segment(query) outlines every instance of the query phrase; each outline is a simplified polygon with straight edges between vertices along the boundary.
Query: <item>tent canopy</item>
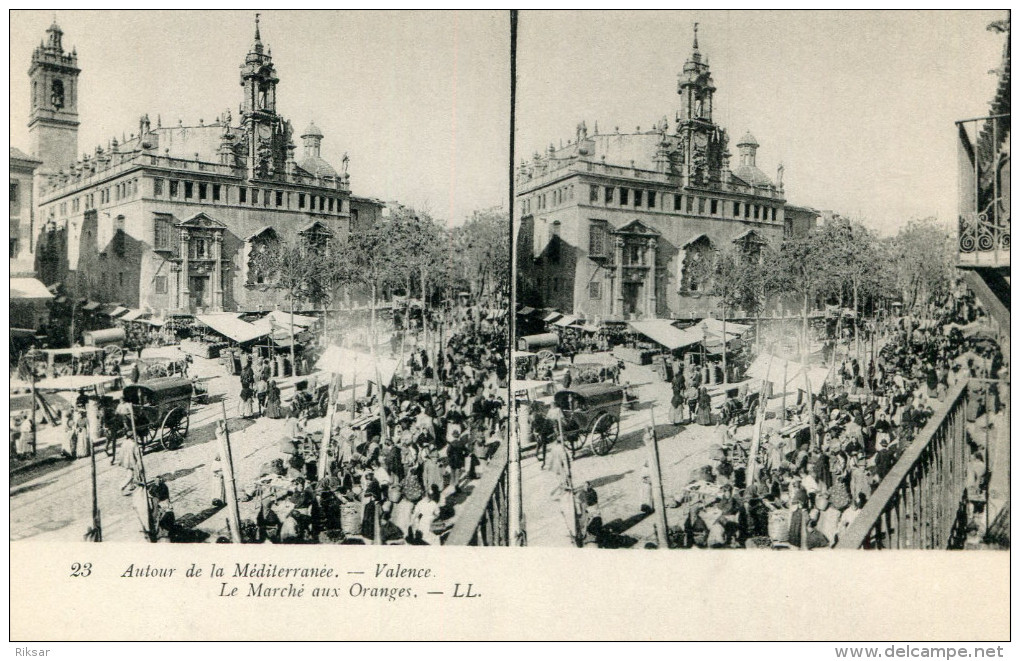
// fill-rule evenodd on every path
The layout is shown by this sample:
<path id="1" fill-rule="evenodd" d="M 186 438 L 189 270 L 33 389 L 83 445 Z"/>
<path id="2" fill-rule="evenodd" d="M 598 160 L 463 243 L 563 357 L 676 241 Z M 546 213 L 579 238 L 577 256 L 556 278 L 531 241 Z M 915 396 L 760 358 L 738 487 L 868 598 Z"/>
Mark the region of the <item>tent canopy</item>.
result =
<path id="1" fill-rule="evenodd" d="M 233 314 L 225 313 L 223 314 L 206 314 L 196 316 L 197 320 L 215 331 L 238 343 L 245 343 L 264 336 L 269 332 L 239 319 Z"/>
<path id="2" fill-rule="evenodd" d="M 379 356 L 374 358 L 369 354 L 339 347 L 335 345 L 329 345 L 315 364 L 315 369 L 340 375 L 345 387 L 356 382 L 361 382 L 382 380 L 382 385 L 389 385 L 400 364 L 396 360 Z"/>
<path id="3" fill-rule="evenodd" d="M 19 299 L 53 299 L 53 295 L 42 282 L 34 278 L 10 278 L 10 297 L 12 300 Z"/>
<path id="4" fill-rule="evenodd" d="M 274 310 L 268 314 L 266 318 L 270 319 L 275 325 L 289 328 L 291 321 L 291 316 L 289 312 Z M 293 316 L 293 322 L 295 326 L 301 326 L 306 328 L 312 325 L 317 321 L 317 317 L 302 315 L 295 313 Z"/>
<path id="5" fill-rule="evenodd" d="M 131 309 L 126 313 L 119 318 L 124 321 L 138 321 L 141 317 L 146 316 L 152 316 L 147 313 L 141 310 L 137 309 Z"/>
<path id="6" fill-rule="evenodd" d="M 801 362 L 790 361 L 774 355 L 769 366 L 769 354 L 763 354 L 756 358 L 746 372 L 746 378 L 760 380 L 765 379 L 772 383 L 775 389 L 780 392 L 788 392 L 792 390 L 805 390 L 804 378 L 805 369 Z M 807 374 L 811 389 L 816 392 L 824 384 L 830 370 L 823 366 L 815 366 L 807 365 Z M 783 379 L 785 366 L 786 379 L 785 384 Z"/>
<path id="7" fill-rule="evenodd" d="M 723 321 L 712 318 L 707 318 L 699 322 L 695 327 L 697 330 L 706 332 L 710 335 L 715 335 L 721 337 L 723 332 Z M 748 331 L 751 327 L 747 325 L 730 322 L 725 322 L 726 334 L 731 337 L 737 337 Z"/>
<path id="8" fill-rule="evenodd" d="M 517 311 L 518 315 L 526 316 L 532 314 L 535 310 L 529 306 L 526 306 Z"/>
<path id="9" fill-rule="evenodd" d="M 630 327 L 637 332 L 649 338 L 668 349 L 673 350 L 700 343 L 702 338 L 700 334 L 689 330 L 681 330 L 672 325 L 671 321 L 663 319 L 655 319 L 655 320 L 635 321 L 629 323 Z"/>
<path id="10" fill-rule="evenodd" d="M 572 315 L 567 315 L 559 319 L 554 322 L 554 325 L 562 327 L 566 327 L 569 326 L 577 321 L 577 317 Z"/>

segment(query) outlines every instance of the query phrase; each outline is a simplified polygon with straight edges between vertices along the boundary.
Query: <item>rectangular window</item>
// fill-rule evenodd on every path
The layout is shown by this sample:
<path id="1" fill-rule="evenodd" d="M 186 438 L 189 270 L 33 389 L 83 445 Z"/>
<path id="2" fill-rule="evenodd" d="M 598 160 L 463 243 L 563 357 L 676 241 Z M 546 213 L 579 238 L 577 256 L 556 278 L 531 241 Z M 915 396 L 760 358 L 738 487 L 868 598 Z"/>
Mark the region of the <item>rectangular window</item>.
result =
<path id="1" fill-rule="evenodd" d="M 735 201 L 734 203 L 733 201 L 733 210 L 732 214 L 735 218 L 740 216 L 740 203 Z"/>
<path id="2" fill-rule="evenodd" d="M 629 202 L 629 189 L 620 187 L 620 205 L 627 205 Z"/>
<path id="3" fill-rule="evenodd" d="M 19 199 L 19 190 L 18 183 L 10 183 L 9 192 L 10 190 L 10 204 L 17 204 Z"/>
<path id="4" fill-rule="evenodd" d="M 656 193 L 653 191 L 648 191 L 648 208 L 655 208 L 656 204 Z"/>
<path id="5" fill-rule="evenodd" d="M 771 211 L 771 219 L 772 221 L 776 221 L 776 208 L 772 208 Z"/>
<path id="6" fill-rule="evenodd" d="M 638 189 L 639 190 L 634 190 L 634 206 L 639 208 L 642 204 L 642 199 L 643 191 Z"/>
<path id="7" fill-rule="evenodd" d="M 305 194 L 301 193 L 298 196 L 298 208 L 300 209 L 304 209 L 305 207 Z"/>
<path id="8" fill-rule="evenodd" d="M 744 214 L 744 218 L 750 218 L 751 209 L 751 205 L 748 203 L 744 203 L 743 208 Z"/>
<path id="9" fill-rule="evenodd" d="M 704 215 L 706 208 L 706 199 L 698 197 L 698 213 Z"/>
<path id="10" fill-rule="evenodd" d="M 614 199 L 614 188 L 606 186 L 604 193 L 604 200 L 606 204 L 612 203 Z"/>
<path id="11" fill-rule="evenodd" d="M 598 186 L 594 185 L 590 185 L 590 196 L 589 201 L 592 203 L 597 203 L 599 195 L 598 194 Z"/>
<path id="12" fill-rule="evenodd" d="M 191 199 L 194 194 L 194 187 L 193 182 L 185 182 L 184 199 Z"/>
<path id="13" fill-rule="evenodd" d="M 153 181 L 153 196 L 158 197 L 163 196 L 163 179 L 159 178 L 155 178 Z"/>
<path id="14" fill-rule="evenodd" d="M 592 257 L 605 257 L 607 248 L 606 243 L 607 235 L 605 221 L 591 221 L 589 227 L 589 255 Z"/>
<path id="15" fill-rule="evenodd" d="M 675 211 L 682 211 L 683 203 L 683 196 L 679 194 L 675 194 L 673 197 L 674 203 L 673 207 Z"/>
<path id="16" fill-rule="evenodd" d="M 593 300 L 597 300 L 601 299 L 601 282 L 590 282 L 588 287 L 589 293 L 589 298 Z"/>
<path id="17" fill-rule="evenodd" d="M 686 212 L 689 214 L 693 212 L 693 197 L 689 195 L 685 197 L 686 201 Z"/>
<path id="18" fill-rule="evenodd" d="M 251 205 L 258 205 L 259 195 L 259 189 L 255 188 L 251 188 Z"/>
<path id="19" fill-rule="evenodd" d="M 154 279 L 154 283 L 155 293 L 160 294 L 167 294 L 167 276 L 156 276 Z"/>
<path id="20" fill-rule="evenodd" d="M 263 191 L 263 206 L 268 207 L 270 206 L 272 197 L 272 191 L 268 190 Z"/>
<path id="21" fill-rule="evenodd" d="M 710 214 L 714 216 L 714 215 L 718 215 L 718 200 L 712 199 L 710 202 Z"/>
<path id="22" fill-rule="evenodd" d="M 118 276 L 118 285 L 123 288 L 124 282 L 124 273 L 119 271 Z"/>
<path id="23" fill-rule="evenodd" d="M 172 250 L 172 245 L 171 232 L 172 226 L 170 216 L 156 216 L 154 223 L 154 250 Z"/>
<path id="24" fill-rule="evenodd" d="M 759 205 L 753 205 L 753 218 L 755 219 L 759 219 Z"/>
<path id="25" fill-rule="evenodd" d="M 320 196 L 318 199 L 318 205 L 319 211 L 325 211 L 325 198 Z"/>
<path id="26" fill-rule="evenodd" d="M 275 191 L 275 206 L 279 207 L 283 206 L 283 191 Z"/>
<path id="27" fill-rule="evenodd" d="M 329 198 L 328 201 L 328 212 L 332 213 L 334 210 L 334 198 Z"/>
<path id="28" fill-rule="evenodd" d="M 212 200 L 218 202 L 221 198 L 221 185 L 217 184 L 213 184 L 212 189 Z"/>
<path id="29" fill-rule="evenodd" d="M 207 184 L 203 183 L 199 183 L 199 200 L 205 200 L 207 196 Z"/>
<path id="30" fill-rule="evenodd" d="M 239 203 L 247 203 L 247 187 L 240 187 L 239 192 Z"/>

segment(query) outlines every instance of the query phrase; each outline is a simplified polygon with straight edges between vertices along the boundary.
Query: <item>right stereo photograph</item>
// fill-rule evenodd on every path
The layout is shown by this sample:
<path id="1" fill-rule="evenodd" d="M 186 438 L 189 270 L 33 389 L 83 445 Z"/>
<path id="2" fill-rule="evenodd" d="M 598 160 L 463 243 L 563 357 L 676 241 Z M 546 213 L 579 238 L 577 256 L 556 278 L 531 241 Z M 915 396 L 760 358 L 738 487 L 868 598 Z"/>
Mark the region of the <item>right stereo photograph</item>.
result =
<path id="1" fill-rule="evenodd" d="M 518 503 L 510 529 L 529 546 L 616 549 L 752 549 L 792 551 L 1009 548 L 1010 106 L 1010 23 L 1008 10 L 945 12 L 521 12 L 518 20 L 513 190 L 514 310 L 511 371 Z"/>

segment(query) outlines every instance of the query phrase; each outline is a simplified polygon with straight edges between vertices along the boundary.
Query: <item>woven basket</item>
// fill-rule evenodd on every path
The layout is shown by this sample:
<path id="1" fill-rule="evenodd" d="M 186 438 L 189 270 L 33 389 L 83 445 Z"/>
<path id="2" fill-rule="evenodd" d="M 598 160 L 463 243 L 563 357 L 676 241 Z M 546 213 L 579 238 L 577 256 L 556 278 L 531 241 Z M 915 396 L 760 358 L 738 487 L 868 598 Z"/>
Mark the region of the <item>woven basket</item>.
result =
<path id="1" fill-rule="evenodd" d="M 768 529 L 769 537 L 773 543 L 787 543 L 789 539 L 790 516 L 788 511 L 782 510 L 777 510 L 770 513 L 768 524 Z"/>
<path id="2" fill-rule="evenodd" d="M 362 523 L 362 509 L 360 503 L 346 503 L 341 506 L 341 530 L 347 535 L 360 534 Z"/>

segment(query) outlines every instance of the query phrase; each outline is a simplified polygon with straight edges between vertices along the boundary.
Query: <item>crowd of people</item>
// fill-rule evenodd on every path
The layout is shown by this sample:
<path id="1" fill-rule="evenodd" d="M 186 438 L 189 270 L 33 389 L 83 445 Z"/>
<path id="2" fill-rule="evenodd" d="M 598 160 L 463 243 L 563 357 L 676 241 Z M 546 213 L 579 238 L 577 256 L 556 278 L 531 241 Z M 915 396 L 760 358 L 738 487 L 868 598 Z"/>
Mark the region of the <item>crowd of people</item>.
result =
<path id="1" fill-rule="evenodd" d="M 311 418 L 326 414 L 329 407 L 302 405 L 300 396 L 278 411 L 278 390 L 271 379 L 266 380 L 266 406 L 260 404 L 260 379 L 267 379 L 248 364 L 242 372 L 242 412 L 258 415 L 256 407 L 271 416 L 283 411 L 287 416 L 285 437 L 280 442 L 281 456 L 263 466 L 258 479 L 242 488 L 241 500 L 258 502 L 256 518 L 242 523 L 245 541 L 281 543 L 373 543 L 440 544 L 454 504 L 463 498 L 464 484 L 480 476 L 498 445 L 505 442 L 507 426 L 507 329 L 504 310 L 474 307 L 455 309 L 442 327 L 430 328 L 428 345 L 423 331 L 404 338 L 403 368 L 382 391 L 373 382 L 352 407 L 339 396 L 332 403 L 339 411 L 330 434 L 328 451 L 322 455 L 323 432 L 309 432 Z M 328 463 L 323 471 L 318 465 L 324 455 Z M 243 404 L 246 386 L 251 404 Z"/>
<path id="2" fill-rule="evenodd" d="M 736 440 L 733 427 L 725 433 L 725 441 L 712 449 L 712 462 L 698 469 L 674 496 L 674 505 L 682 508 L 683 527 L 674 531 L 674 545 L 685 547 L 767 547 L 832 548 L 862 510 L 875 489 L 960 381 L 975 378 L 996 379 L 1004 376 L 1000 347 L 980 332 L 982 315 L 971 294 L 957 294 L 935 302 L 925 319 L 909 316 L 889 319 L 878 327 L 880 352 L 865 361 L 849 355 L 841 361 L 809 405 L 805 395 L 786 420 L 766 420 L 757 456 L 750 460 L 750 439 Z M 970 515 L 980 511 L 985 497 L 988 476 L 983 447 L 967 432 L 970 455 L 967 490 Z M 967 422 L 987 425 L 999 406 L 995 382 L 971 384 L 966 405 Z"/>

